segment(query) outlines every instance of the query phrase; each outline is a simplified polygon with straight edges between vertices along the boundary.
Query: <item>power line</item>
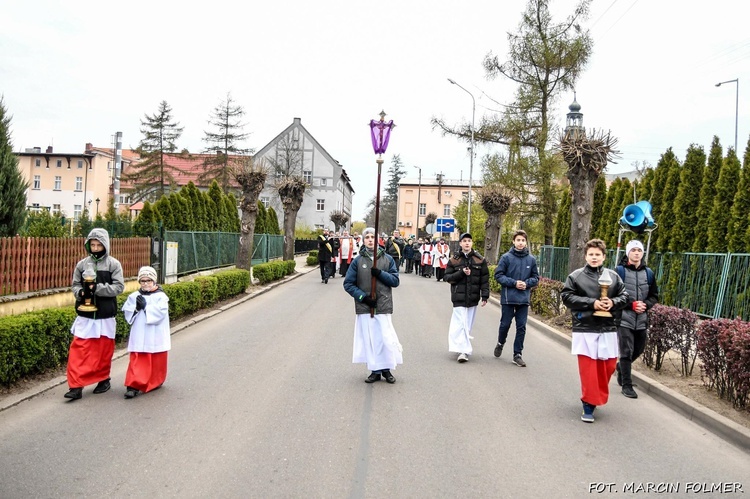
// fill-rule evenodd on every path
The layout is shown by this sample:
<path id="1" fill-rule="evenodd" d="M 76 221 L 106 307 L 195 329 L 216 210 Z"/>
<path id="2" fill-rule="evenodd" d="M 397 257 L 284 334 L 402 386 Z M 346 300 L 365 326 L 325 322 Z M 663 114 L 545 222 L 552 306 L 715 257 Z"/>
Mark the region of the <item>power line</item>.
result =
<path id="1" fill-rule="evenodd" d="M 602 18 L 617 1 L 618 0 L 613 0 L 613 1 L 610 5 L 594 22 L 589 28 L 593 28 L 598 22 L 598 21 L 602 19 Z"/>
<path id="2" fill-rule="evenodd" d="M 599 41 L 616 25 L 617 25 L 620 20 L 633 8 L 638 1 L 639 0 L 635 0 L 631 5 L 612 25 L 599 36 Z"/>

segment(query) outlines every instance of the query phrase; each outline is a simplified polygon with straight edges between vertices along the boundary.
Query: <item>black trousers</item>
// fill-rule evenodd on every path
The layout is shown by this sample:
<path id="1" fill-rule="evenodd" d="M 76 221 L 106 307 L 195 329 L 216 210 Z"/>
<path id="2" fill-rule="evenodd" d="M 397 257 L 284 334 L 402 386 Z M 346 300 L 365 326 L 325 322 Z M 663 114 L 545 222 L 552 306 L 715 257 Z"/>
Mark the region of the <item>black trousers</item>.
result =
<path id="1" fill-rule="evenodd" d="M 324 280 L 328 278 L 328 274 L 329 262 L 321 261 L 320 260 L 319 264 L 321 279 Z"/>
<path id="2" fill-rule="evenodd" d="M 624 327 L 618 327 L 618 340 L 620 352 L 619 366 L 622 379 L 622 386 L 632 386 L 632 364 L 644 351 L 647 339 L 647 330 L 634 330 Z"/>

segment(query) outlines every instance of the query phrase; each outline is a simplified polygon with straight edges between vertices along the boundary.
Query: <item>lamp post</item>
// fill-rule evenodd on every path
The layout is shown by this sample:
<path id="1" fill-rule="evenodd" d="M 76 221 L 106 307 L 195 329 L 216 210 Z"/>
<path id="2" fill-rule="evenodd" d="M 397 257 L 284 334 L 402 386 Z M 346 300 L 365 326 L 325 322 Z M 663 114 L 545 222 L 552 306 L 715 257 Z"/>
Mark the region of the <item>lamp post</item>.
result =
<path id="1" fill-rule="evenodd" d="M 98 216 L 99 212 L 99 208 L 100 198 L 97 197 L 95 200 L 96 204 L 96 216 Z"/>
<path id="2" fill-rule="evenodd" d="M 469 94 L 472 99 L 472 113 L 471 136 L 470 166 L 469 177 L 469 185 L 467 211 L 467 224 L 466 231 L 471 231 L 471 215 L 472 193 L 473 157 L 474 159 L 474 130 L 475 108 L 475 99 L 472 93 L 452 79 L 448 78 L 448 81 L 452 84 L 457 86 Z"/>
<path id="3" fill-rule="evenodd" d="M 413 167 L 419 170 L 418 196 L 417 211 L 417 219 L 416 223 L 415 230 L 417 237 L 419 236 L 419 220 L 420 216 L 421 198 L 421 167 L 417 166 Z"/>
<path id="4" fill-rule="evenodd" d="M 738 105 L 739 85 L 738 78 L 726 81 L 718 83 L 714 86 L 719 87 L 723 84 L 728 83 L 736 83 L 736 103 L 735 124 L 735 140 L 734 144 L 735 154 L 739 155 L 737 149 L 738 127 Z"/>

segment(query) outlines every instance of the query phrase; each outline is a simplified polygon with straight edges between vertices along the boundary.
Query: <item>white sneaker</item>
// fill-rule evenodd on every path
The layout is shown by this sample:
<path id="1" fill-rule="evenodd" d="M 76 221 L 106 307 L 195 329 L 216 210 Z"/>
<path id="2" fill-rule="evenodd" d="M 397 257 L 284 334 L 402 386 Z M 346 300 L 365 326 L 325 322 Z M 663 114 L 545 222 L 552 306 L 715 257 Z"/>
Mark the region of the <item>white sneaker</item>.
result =
<path id="1" fill-rule="evenodd" d="M 460 353 L 458 356 L 457 361 L 460 363 L 464 363 L 468 361 L 468 355 L 465 353 Z"/>

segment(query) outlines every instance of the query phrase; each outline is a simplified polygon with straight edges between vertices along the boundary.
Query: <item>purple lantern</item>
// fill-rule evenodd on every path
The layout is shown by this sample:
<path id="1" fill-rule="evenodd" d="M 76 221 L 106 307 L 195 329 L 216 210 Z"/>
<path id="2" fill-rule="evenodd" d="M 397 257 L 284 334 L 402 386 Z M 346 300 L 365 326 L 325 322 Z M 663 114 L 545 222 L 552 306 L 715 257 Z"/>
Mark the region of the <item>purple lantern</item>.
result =
<path id="1" fill-rule="evenodd" d="M 391 131 L 394 126 L 393 120 L 386 123 L 384 119 L 386 115 L 384 111 L 381 111 L 379 121 L 371 120 L 370 123 L 372 143 L 375 154 L 384 154 L 387 148 Z"/>

